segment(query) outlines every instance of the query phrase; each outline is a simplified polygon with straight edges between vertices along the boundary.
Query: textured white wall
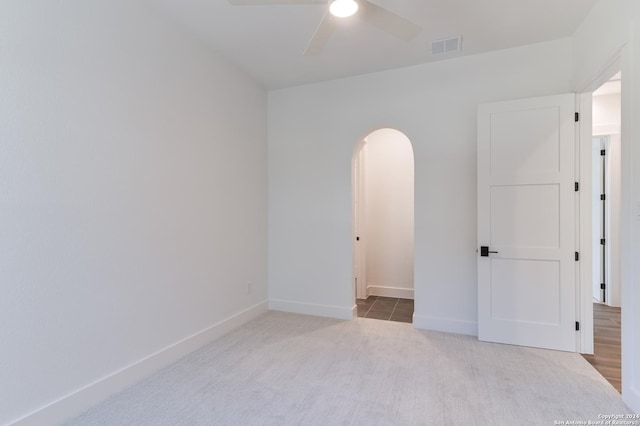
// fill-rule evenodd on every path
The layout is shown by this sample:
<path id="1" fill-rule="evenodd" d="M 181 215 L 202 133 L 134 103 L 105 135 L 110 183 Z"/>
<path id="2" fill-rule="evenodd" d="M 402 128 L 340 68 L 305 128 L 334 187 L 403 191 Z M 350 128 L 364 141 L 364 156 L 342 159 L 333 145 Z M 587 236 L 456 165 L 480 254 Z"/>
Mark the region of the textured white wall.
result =
<path id="1" fill-rule="evenodd" d="M 627 108 L 628 113 L 623 113 L 623 122 L 630 123 L 622 129 L 630 135 L 626 140 L 631 141 L 631 149 L 625 146 L 621 153 L 622 161 L 629 166 L 629 173 L 623 171 L 623 209 L 622 213 L 623 223 L 622 233 L 630 232 L 623 236 L 623 244 L 628 251 L 624 259 L 622 296 L 624 301 L 625 311 L 625 319 L 631 326 L 625 326 L 623 338 L 625 342 L 623 348 L 626 354 L 626 362 L 623 367 L 627 375 L 632 377 L 624 386 L 626 393 L 623 397 L 629 406 L 633 408 L 635 412 L 640 414 L 640 261 L 640 193 L 640 34 L 640 2 L 628 0 L 632 4 L 633 32 L 631 36 L 632 44 L 629 50 L 633 61 L 628 68 L 633 74 L 624 81 L 629 81 L 629 86 L 624 89 L 623 95 L 626 99 L 623 108 Z M 624 159 L 624 155 L 631 155 L 628 160 Z"/>
<path id="2" fill-rule="evenodd" d="M 157 18 L 139 2 L 117 0 L 49 2 L 24 0 L 0 2 L 0 379 L 0 424 L 5 424 L 267 299 L 266 93 L 198 43 Z M 247 294 L 247 282 L 253 283 L 253 294 Z"/>
<path id="3" fill-rule="evenodd" d="M 626 71 L 632 73 L 624 79 L 626 85 L 623 89 L 623 136 L 629 143 L 623 145 L 621 156 L 623 164 L 622 183 L 623 220 L 622 237 L 623 246 L 629 250 L 623 258 L 623 282 L 622 291 L 624 320 L 628 325 L 623 326 L 623 351 L 626 355 L 623 361 L 626 383 L 623 378 L 623 399 L 635 412 L 640 414 L 640 261 L 640 191 L 640 2 L 628 0 L 630 15 L 632 22 L 632 32 L 626 54 L 632 59 Z M 626 22 L 622 20 L 618 23 L 622 25 Z"/>
<path id="4" fill-rule="evenodd" d="M 608 277 L 607 279 L 609 295 L 607 302 L 610 306 L 620 307 L 622 302 L 621 297 L 621 238 L 620 223 L 621 213 L 620 209 L 621 201 L 621 136 L 619 134 L 611 136 L 607 156 L 607 180 L 608 186 L 607 191 L 609 227 L 607 231 L 608 255 Z"/>
<path id="5" fill-rule="evenodd" d="M 623 82 L 622 96 L 621 189 L 621 233 L 622 253 L 621 258 L 622 296 L 622 343 L 623 399 L 635 412 L 640 413 L 640 278 L 640 175 L 640 50 L 640 2 L 633 0 L 599 0 L 573 36 L 574 82 L 576 90 L 582 91 L 605 70 L 618 53 L 621 57 Z"/>
<path id="6" fill-rule="evenodd" d="M 630 13 L 630 4 L 636 0 L 599 0 L 594 6 L 572 37 L 573 77 L 574 90 L 581 91 L 605 70 L 614 56 L 629 39 L 632 19 L 632 13 Z"/>
<path id="7" fill-rule="evenodd" d="M 351 158 L 354 144 L 378 127 L 391 127 L 405 133 L 412 143 L 415 157 L 415 312 L 417 326 L 469 333 L 476 333 L 477 308 L 476 249 L 476 119 L 478 103 L 570 92 L 571 85 L 571 46 L 570 39 L 547 43 L 277 91 L 269 92 L 269 271 L 270 299 L 287 302 L 274 305 L 281 308 L 349 317 L 354 300 L 351 272 Z"/>
<path id="8" fill-rule="evenodd" d="M 371 294 L 408 297 L 412 295 L 414 275 L 414 163 L 411 142 L 401 133 L 393 129 L 380 129 L 368 135 L 363 149 L 366 151 L 365 186 L 366 195 L 365 214 L 366 231 L 364 242 L 366 253 L 366 269 L 367 285 L 373 288 Z M 401 289 L 410 291 L 399 291 L 394 289 Z"/>

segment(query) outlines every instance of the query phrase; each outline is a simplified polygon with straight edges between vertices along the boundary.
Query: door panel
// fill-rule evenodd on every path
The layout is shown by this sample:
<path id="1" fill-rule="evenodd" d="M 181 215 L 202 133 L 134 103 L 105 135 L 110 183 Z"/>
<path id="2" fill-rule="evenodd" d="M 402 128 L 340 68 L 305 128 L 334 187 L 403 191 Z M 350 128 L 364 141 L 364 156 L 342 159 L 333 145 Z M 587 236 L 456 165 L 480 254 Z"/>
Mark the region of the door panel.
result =
<path id="1" fill-rule="evenodd" d="M 558 296 L 560 289 L 560 271 L 559 262 L 544 260 L 528 260 L 492 259 L 491 302 L 492 306 L 491 313 L 493 320 L 508 321 L 521 321 L 527 323 L 535 323 L 549 325 L 559 325 L 561 316 Z"/>
<path id="2" fill-rule="evenodd" d="M 478 257 L 478 328 L 479 340 L 570 351 L 575 351 L 575 205 L 574 179 L 575 173 L 575 96 L 572 94 L 481 105 L 478 114 L 478 243 L 491 249 L 490 257 Z"/>
<path id="3" fill-rule="evenodd" d="M 559 229 L 559 184 L 544 184 L 542 185 L 508 185 L 495 186 L 491 188 L 491 246 L 543 248 L 558 249 L 560 240 Z"/>
<path id="4" fill-rule="evenodd" d="M 559 153 L 560 139 L 559 129 L 560 113 L 557 108 L 540 108 L 531 110 L 515 111 L 504 111 L 496 112 L 491 115 L 491 170 L 492 174 L 503 172 L 529 173 L 534 172 L 559 172 L 560 163 Z"/>

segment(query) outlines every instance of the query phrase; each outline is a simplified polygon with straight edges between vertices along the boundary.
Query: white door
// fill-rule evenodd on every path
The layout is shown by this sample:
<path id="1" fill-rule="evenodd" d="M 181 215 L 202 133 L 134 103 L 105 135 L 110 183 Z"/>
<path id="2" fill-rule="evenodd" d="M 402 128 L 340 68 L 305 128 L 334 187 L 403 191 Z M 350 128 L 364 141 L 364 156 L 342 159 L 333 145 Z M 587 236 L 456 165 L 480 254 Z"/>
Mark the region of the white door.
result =
<path id="1" fill-rule="evenodd" d="M 354 263 L 353 267 L 354 273 L 354 277 L 355 295 L 357 299 L 367 299 L 366 274 L 366 252 L 364 244 L 365 217 L 364 212 L 365 191 L 364 182 L 365 165 L 364 148 L 365 140 L 360 145 L 360 149 L 354 154 L 353 165 L 353 214 L 354 232 L 353 255 Z"/>
<path id="2" fill-rule="evenodd" d="M 592 252 L 593 256 L 592 261 L 592 275 L 593 297 L 596 300 L 602 302 L 604 293 L 601 288 L 601 284 L 606 282 L 606 277 L 602 275 L 607 272 L 604 263 L 606 259 L 605 254 L 604 247 L 601 243 L 601 239 L 606 237 L 604 235 L 606 230 L 603 226 L 604 222 L 603 211 L 603 206 L 605 202 L 601 200 L 601 194 L 606 194 L 606 189 L 604 185 L 604 179 L 603 158 L 600 152 L 605 149 L 606 137 L 594 137 L 592 147 L 592 237 Z"/>
<path id="3" fill-rule="evenodd" d="M 480 105 L 478 113 L 478 245 L 487 247 L 478 249 L 478 336 L 479 340 L 568 351 L 576 350 L 576 319 L 575 204 L 575 94 L 562 95 Z"/>

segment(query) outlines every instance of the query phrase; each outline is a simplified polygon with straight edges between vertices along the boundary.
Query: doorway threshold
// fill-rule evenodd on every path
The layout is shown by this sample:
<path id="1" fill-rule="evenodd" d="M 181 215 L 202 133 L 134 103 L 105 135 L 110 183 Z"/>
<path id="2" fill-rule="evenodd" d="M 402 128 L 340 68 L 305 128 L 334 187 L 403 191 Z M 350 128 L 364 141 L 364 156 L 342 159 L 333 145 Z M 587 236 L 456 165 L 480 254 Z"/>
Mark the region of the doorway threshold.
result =
<path id="1" fill-rule="evenodd" d="M 366 299 L 357 299 L 357 310 L 358 317 L 365 318 L 401 322 L 412 323 L 414 307 L 414 301 L 411 299 L 406 299 L 377 296 L 370 296 Z"/>

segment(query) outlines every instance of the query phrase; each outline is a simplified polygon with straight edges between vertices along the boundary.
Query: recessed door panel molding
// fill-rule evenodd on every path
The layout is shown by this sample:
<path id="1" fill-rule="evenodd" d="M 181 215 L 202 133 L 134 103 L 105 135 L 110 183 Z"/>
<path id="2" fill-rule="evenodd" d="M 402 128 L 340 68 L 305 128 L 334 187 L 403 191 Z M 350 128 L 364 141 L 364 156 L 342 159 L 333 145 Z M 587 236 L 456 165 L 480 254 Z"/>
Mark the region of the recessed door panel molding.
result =
<path id="1" fill-rule="evenodd" d="M 568 351 L 576 351 L 575 323 L 576 319 L 575 238 L 575 94 L 562 95 L 480 105 L 478 115 L 478 244 L 485 249 L 478 252 L 478 333 L 479 340 Z"/>
<path id="2" fill-rule="evenodd" d="M 553 248 L 557 249 L 560 245 L 560 186 L 556 184 L 544 184 L 540 185 L 525 185 L 491 186 L 491 204 L 490 208 L 491 220 L 491 246 L 520 247 Z"/>
<path id="3" fill-rule="evenodd" d="M 496 111 L 490 114 L 491 174 L 500 172 L 537 173 L 560 172 L 560 145 L 561 135 L 560 131 L 561 111 L 557 106 L 540 106 L 536 108 L 521 110 L 508 110 Z"/>
<path id="4" fill-rule="evenodd" d="M 514 321 L 526 323 L 559 326 L 562 315 L 560 303 L 560 266 L 558 261 L 507 259 L 494 258 L 490 259 L 492 272 L 491 289 L 491 303 L 490 314 L 493 321 Z"/>

